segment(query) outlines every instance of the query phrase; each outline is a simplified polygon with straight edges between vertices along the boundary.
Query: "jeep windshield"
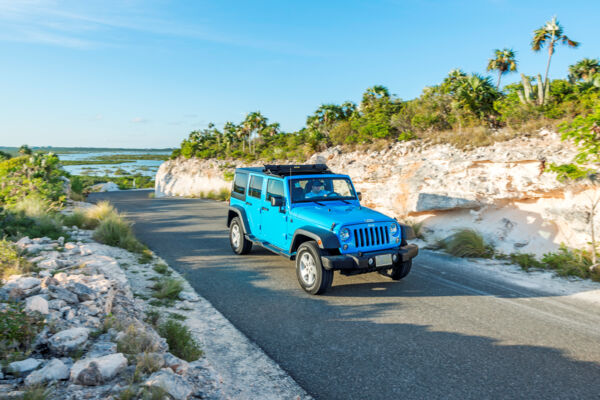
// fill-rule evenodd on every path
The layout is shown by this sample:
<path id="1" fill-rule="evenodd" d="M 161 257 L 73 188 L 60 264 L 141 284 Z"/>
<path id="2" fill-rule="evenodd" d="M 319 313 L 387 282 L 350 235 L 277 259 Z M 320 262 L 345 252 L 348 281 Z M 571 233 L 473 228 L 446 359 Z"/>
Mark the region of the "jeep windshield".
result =
<path id="1" fill-rule="evenodd" d="M 317 178 L 310 178 L 294 179 L 290 181 L 290 192 L 293 203 L 322 201 L 327 200 L 356 200 L 356 196 L 351 183 L 349 179 L 345 178 L 330 178 L 319 177 Z"/>

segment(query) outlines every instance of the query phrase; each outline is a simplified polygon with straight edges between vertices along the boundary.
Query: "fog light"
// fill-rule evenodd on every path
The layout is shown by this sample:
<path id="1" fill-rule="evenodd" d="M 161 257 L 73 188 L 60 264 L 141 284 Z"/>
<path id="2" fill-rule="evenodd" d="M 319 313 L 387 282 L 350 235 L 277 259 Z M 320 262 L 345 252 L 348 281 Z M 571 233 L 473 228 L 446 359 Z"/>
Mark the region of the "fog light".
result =
<path id="1" fill-rule="evenodd" d="M 397 262 L 398 258 L 398 255 L 397 254 L 393 254 L 392 257 L 392 259 L 394 263 Z"/>
<path id="2" fill-rule="evenodd" d="M 344 244 L 343 247 L 344 250 L 347 250 L 348 248 L 348 244 Z"/>
<path id="3" fill-rule="evenodd" d="M 373 266 L 374 264 L 374 260 L 373 258 L 369 258 L 368 262 L 369 266 Z"/>

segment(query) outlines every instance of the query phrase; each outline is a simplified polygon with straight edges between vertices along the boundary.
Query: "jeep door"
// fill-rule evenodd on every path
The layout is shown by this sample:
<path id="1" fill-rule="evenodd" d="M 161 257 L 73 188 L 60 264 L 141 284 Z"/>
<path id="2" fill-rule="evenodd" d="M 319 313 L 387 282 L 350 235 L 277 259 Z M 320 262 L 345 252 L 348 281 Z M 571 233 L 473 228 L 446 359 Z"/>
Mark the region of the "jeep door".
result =
<path id="1" fill-rule="evenodd" d="M 281 249 L 287 251 L 289 247 L 287 235 L 287 213 L 286 198 L 284 192 L 284 187 L 283 180 L 268 177 L 267 181 L 265 197 L 261 209 L 261 225 L 262 235 L 265 239 L 264 240 Z M 271 206 L 271 200 L 273 197 L 282 199 L 282 206 Z"/>
<path id="2" fill-rule="evenodd" d="M 248 189 L 248 194 L 246 197 L 245 204 L 246 214 L 250 228 L 250 234 L 254 236 L 256 239 L 263 240 L 263 236 L 260 231 L 260 227 L 261 223 L 260 218 L 261 209 L 263 201 L 263 188 L 264 178 L 265 177 L 251 174 Z"/>

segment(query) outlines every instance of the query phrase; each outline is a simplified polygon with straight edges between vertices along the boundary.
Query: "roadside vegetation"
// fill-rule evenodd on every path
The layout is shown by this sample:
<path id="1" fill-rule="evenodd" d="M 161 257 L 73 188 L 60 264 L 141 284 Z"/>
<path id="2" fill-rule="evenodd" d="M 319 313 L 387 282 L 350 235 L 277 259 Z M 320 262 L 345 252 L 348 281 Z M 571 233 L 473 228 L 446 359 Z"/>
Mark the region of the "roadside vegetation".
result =
<path id="1" fill-rule="evenodd" d="M 586 251 L 570 249 L 563 245 L 557 251 L 544 254 L 540 260 L 532 253 L 512 253 L 507 255 L 497 251 L 492 244 L 486 241 L 480 233 L 471 229 L 462 229 L 444 239 L 438 240 L 430 248 L 444 251 L 454 256 L 468 258 L 478 258 L 506 260 L 511 263 L 519 266 L 527 272 L 534 270 L 547 270 L 555 272 L 557 276 L 570 277 L 577 277 L 600 282 L 600 269 L 594 267 L 591 254 Z"/>
<path id="2" fill-rule="evenodd" d="M 549 80 L 548 75 L 552 56 L 560 47 L 576 49 L 580 44 L 569 38 L 555 17 L 535 31 L 531 40 L 531 49 L 535 52 L 545 51 L 548 56 L 543 79 L 541 73 L 533 76 L 521 75 L 521 82 L 500 86 L 503 75 L 518 72 L 520 67 L 514 51 L 508 48 L 494 50 L 485 70 L 496 75 L 495 84 L 491 77 L 476 73 L 468 73 L 455 68 L 439 84 L 425 88 L 417 99 L 403 100 L 395 96 L 384 86 L 376 85 L 366 89 L 359 104 L 348 101 L 338 104 L 322 104 L 307 118 L 305 127 L 296 132 L 283 132 L 277 122 L 272 122 L 259 111 L 251 112 L 240 122 L 227 122 L 220 128 L 210 123 L 207 129 L 191 132 L 171 157 L 187 157 L 254 160 L 304 160 L 315 152 L 340 144 L 350 149 L 363 148 L 382 149 L 397 141 L 419 141 L 425 143 L 449 143 L 459 148 L 486 146 L 521 135 L 534 135 L 542 127 L 554 128 L 562 122 L 590 114 L 600 100 L 600 63 L 598 59 L 584 58 L 570 66 L 568 75 L 561 79 Z"/>

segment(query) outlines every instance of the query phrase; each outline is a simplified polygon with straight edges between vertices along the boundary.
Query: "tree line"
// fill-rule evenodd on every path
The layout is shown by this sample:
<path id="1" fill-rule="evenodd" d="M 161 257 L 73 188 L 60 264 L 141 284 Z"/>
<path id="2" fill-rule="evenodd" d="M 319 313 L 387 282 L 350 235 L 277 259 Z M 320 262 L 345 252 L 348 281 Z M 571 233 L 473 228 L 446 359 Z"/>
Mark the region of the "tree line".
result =
<path id="1" fill-rule="evenodd" d="M 499 88 L 503 75 L 519 71 L 515 50 L 508 48 L 496 49 L 487 64 L 487 71 L 497 73 L 496 84 L 491 77 L 475 73 L 468 74 L 459 69 L 452 70 L 439 84 L 425 88 L 419 97 L 405 101 L 392 94 L 385 86 L 377 85 L 366 89 L 359 104 L 349 101 L 339 104 L 322 104 L 307 118 L 305 127 L 295 132 L 283 132 L 278 123 L 271 121 L 259 111 L 251 112 L 240 123 L 228 122 L 220 129 L 210 123 L 206 129 L 192 131 L 171 157 L 228 158 L 242 158 L 246 160 L 304 159 L 315 151 L 342 144 L 352 146 L 377 142 L 403 141 L 415 139 L 463 136 L 462 144 L 484 145 L 494 141 L 496 132 L 506 129 L 525 134 L 534 120 L 533 128 L 539 128 L 541 124 L 555 126 L 560 122 L 591 113 L 595 106 L 600 103 L 600 63 L 598 59 L 584 58 L 569 67 L 569 75 L 563 79 L 548 79 L 552 57 L 560 46 L 576 49 L 580 43 L 569 38 L 555 17 L 533 32 L 530 48 L 536 53 L 546 49 L 548 55 L 544 77 L 521 75 L 521 81 Z M 444 136 L 439 132 L 451 132 Z"/>

